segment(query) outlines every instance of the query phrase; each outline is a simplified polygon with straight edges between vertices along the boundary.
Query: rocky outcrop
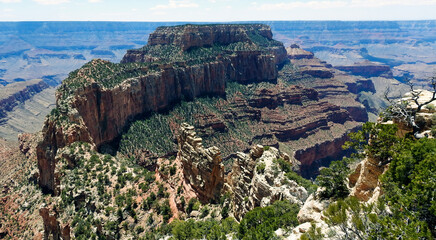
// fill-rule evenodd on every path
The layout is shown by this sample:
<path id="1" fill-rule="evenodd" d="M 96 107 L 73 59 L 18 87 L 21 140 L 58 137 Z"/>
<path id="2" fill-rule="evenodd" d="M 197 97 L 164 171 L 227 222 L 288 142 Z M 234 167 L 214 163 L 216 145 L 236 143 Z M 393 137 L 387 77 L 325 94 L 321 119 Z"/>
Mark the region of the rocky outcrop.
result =
<path id="1" fill-rule="evenodd" d="M 67 223 L 64 227 L 57 219 L 58 218 L 58 214 L 55 209 L 53 209 L 50 207 L 44 207 L 40 208 L 39 213 L 43 220 L 44 226 L 44 239 L 49 240 L 47 239 L 60 240 L 69 240 L 71 239 L 70 234 L 70 227 Z"/>
<path id="2" fill-rule="evenodd" d="M 197 136 L 194 130 L 194 127 L 186 124 L 182 124 L 178 141 L 179 148 L 178 155 L 182 163 L 184 177 L 196 192 L 199 200 L 205 203 L 219 199 L 222 188 L 224 184 L 224 168 L 220 154 L 220 150 L 216 147 L 204 148 L 202 145 L 202 139 Z"/>
<path id="3" fill-rule="evenodd" d="M 377 199 L 381 191 L 381 188 L 379 180 L 379 176 L 384 173 L 388 166 L 386 165 L 380 165 L 378 161 L 370 157 L 368 157 L 359 163 L 353 173 L 349 177 L 349 182 L 351 189 L 350 195 L 356 197 L 362 201 L 367 201 L 374 197 L 374 199 Z"/>
<path id="4" fill-rule="evenodd" d="M 0 123 L 2 122 L 1 119 L 7 116 L 7 112 L 11 111 L 15 107 L 20 103 L 22 103 L 43 90 L 50 87 L 47 83 L 40 79 L 31 80 L 26 82 L 19 82 L 7 85 L 6 87 L 0 89 Z"/>
<path id="5" fill-rule="evenodd" d="M 57 187 L 59 183 L 58 175 L 56 169 L 56 165 L 57 159 L 55 158 L 58 150 L 76 141 L 89 142 L 93 142 L 83 122 L 82 118 L 72 119 L 73 123 L 63 124 L 63 122 L 59 119 L 51 115 L 49 115 L 46 119 L 44 126 L 42 130 L 43 135 L 42 140 L 37 144 L 36 151 L 39 174 L 39 184 L 44 192 L 49 193 L 58 194 L 59 190 Z M 72 118 L 77 117 L 73 115 Z"/>
<path id="6" fill-rule="evenodd" d="M 229 183 L 233 196 L 232 201 L 232 211 L 235 217 L 240 220 L 246 213 L 256 207 L 264 207 L 269 205 L 278 200 L 287 200 L 302 205 L 308 196 L 307 191 L 295 182 L 288 179 L 278 165 L 277 160 L 279 157 L 295 166 L 299 163 L 295 159 L 291 159 L 287 154 L 282 154 L 275 148 L 270 148 L 265 151 L 262 145 L 256 145 L 251 149 L 249 154 L 238 152 L 235 159 L 229 179 Z"/>
<path id="7" fill-rule="evenodd" d="M 308 88 L 304 88 L 300 86 L 288 86 L 290 87 L 268 89 L 264 88 L 258 89 L 252 96 L 249 100 L 249 104 L 251 107 L 260 108 L 266 107 L 270 109 L 274 109 L 285 104 L 302 104 L 303 101 L 312 100 L 318 100 L 318 93 L 313 89 Z"/>
<path id="8" fill-rule="evenodd" d="M 285 49 L 287 50 L 288 57 L 291 59 L 312 59 L 314 58 L 314 54 L 301 48 L 296 44 L 292 44 L 289 48 Z"/>
<path id="9" fill-rule="evenodd" d="M 376 64 L 367 60 L 365 61 L 348 66 L 335 66 L 335 68 L 353 75 L 357 75 L 369 78 L 372 77 L 380 77 L 393 78 L 393 74 L 389 66 Z"/>

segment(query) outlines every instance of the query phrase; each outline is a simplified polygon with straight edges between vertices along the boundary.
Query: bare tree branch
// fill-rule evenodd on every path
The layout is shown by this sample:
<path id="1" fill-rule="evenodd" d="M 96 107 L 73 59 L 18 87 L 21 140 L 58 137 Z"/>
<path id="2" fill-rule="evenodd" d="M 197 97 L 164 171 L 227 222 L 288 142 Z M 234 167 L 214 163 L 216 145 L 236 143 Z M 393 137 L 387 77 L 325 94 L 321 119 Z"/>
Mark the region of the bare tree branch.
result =
<path id="1" fill-rule="evenodd" d="M 418 125 L 416 123 L 416 114 L 421 111 L 423 107 L 436 100 L 436 75 L 429 79 L 431 88 L 432 95 L 430 99 L 422 103 L 422 96 L 423 90 L 416 90 L 414 85 L 409 79 L 405 82 L 409 86 L 410 90 L 409 94 L 411 95 L 410 100 L 406 99 L 402 97 L 389 97 L 391 91 L 389 86 L 384 93 L 384 98 L 389 102 L 390 106 L 385 110 L 383 114 L 387 117 L 405 123 L 413 128 L 413 133 L 415 134 L 420 130 Z M 416 108 L 411 106 L 412 101 L 416 106 Z"/>

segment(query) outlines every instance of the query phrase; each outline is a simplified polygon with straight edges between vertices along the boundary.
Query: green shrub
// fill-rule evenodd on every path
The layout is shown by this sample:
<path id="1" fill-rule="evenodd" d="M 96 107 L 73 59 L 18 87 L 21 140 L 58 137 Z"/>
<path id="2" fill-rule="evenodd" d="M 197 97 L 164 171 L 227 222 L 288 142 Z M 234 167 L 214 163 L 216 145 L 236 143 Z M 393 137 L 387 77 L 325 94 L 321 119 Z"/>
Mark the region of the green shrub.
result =
<path id="1" fill-rule="evenodd" d="M 299 210 L 298 205 L 289 203 L 288 201 L 276 201 L 270 206 L 262 208 L 256 208 L 246 214 L 241 221 L 238 230 L 237 238 L 242 239 L 273 239 L 275 236 L 274 231 L 280 228 L 289 228 L 298 225 L 297 215 Z"/>
<path id="2" fill-rule="evenodd" d="M 349 175 L 350 170 L 346 161 L 338 160 L 340 161 L 335 161 L 331 163 L 330 167 L 321 169 L 319 174 L 316 180 L 319 186 L 324 188 L 319 194 L 318 196 L 322 199 L 331 199 L 329 198 L 337 199 L 344 198 L 348 196 L 349 192 L 346 181 L 346 177 Z"/>
<path id="3" fill-rule="evenodd" d="M 259 174 L 263 174 L 265 170 L 266 166 L 267 165 L 263 162 L 259 162 L 261 163 L 257 164 L 256 168 L 256 172 Z"/>
<path id="4" fill-rule="evenodd" d="M 296 173 L 292 171 L 289 172 L 285 174 L 288 179 L 291 180 L 295 181 L 297 184 L 303 187 L 307 190 L 309 194 L 316 192 L 318 186 L 311 181 L 302 177 Z"/>
<path id="5" fill-rule="evenodd" d="M 200 202 L 195 198 L 191 198 L 188 203 L 188 205 L 186 211 L 188 214 L 192 212 L 192 211 L 196 211 L 199 210 L 200 206 Z"/>

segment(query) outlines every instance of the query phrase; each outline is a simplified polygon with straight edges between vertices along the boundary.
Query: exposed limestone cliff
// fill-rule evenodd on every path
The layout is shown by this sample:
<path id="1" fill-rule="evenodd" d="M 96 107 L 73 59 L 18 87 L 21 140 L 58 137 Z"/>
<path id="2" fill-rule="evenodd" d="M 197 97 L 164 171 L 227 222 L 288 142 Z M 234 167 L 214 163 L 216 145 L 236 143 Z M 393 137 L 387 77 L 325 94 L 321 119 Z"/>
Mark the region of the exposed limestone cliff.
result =
<path id="1" fill-rule="evenodd" d="M 202 145 L 202 139 L 197 136 L 194 130 L 194 127 L 186 124 L 183 124 L 181 128 L 181 132 L 178 139 L 179 148 L 178 155 L 182 163 L 184 176 L 195 191 L 199 200 L 207 204 L 211 200 L 215 200 L 219 199 L 222 188 L 224 184 L 224 168 L 220 154 L 220 150 L 216 147 L 212 147 L 205 149 Z"/>
<path id="2" fill-rule="evenodd" d="M 234 215 L 237 219 L 241 219 L 246 213 L 256 207 L 265 207 L 278 200 L 287 200 L 302 205 L 308 196 L 306 189 L 300 186 L 295 182 L 288 179 L 280 169 L 277 162 L 278 157 L 288 161 L 295 166 L 299 163 L 285 154 L 281 154 L 276 148 L 270 148 L 265 151 L 262 145 L 256 145 L 251 150 L 249 154 L 238 152 L 228 181 L 233 196 L 232 201 L 232 210 Z"/>

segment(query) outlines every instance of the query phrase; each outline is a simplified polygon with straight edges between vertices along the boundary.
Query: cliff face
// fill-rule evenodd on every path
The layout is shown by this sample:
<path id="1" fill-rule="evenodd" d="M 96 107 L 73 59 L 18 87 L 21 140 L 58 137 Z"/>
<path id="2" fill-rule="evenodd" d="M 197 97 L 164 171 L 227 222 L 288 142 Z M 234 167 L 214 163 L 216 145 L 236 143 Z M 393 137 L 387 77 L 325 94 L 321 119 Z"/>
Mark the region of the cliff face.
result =
<path id="1" fill-rule="evenodd" d="M 220 150 L 216 147 L 212 147 L 205 149 L 202 145 L 202 139 L 197 137 L 193 127 L 186 124 L 183 124 L 178 140 L 179 147 L 178 156 L 181 160 L 183 169 L 184 176 L 195 191 L 199 200 L 206 203 L 210 202 L 210 200 L 218 200 L 220 196 L 221 190 L 224 184 L 224 168 L 220 154 Z"/>
<path id="2" fill-rule="evenodd" d="M 280 168 L 276 160 L 281 157 L 284 161 L 288 161 L 294 168 L 298 163 L 295 159 L 291 159 L 287 154 L 280 153 L 276 148 L 271 148 L 265 152 L 262 145 L 256 145 L 251 149 L 249 154 L 238 152 L 232 168 L 232 172 L 228 182 L 233 194 L 232 204 L 234 216 L 239 220 L 249 211 L 257 207 L 264 207 L 269 205 L 275 201 L 286 200 L 302 205 L 309 195 L 306 190 L 295 182 L 288 180 L 282 171 L 278 170 Z"/>
<path id="3" fill-rule="evenodd" d="M 385 65 L 379 65 L 368 61 L 363 62 L 352 65 L 346 66 L 336 66 L 335 68 L 353 75 L 357 75 L 365 77 L 380 77 L 393 78 L 393 74 L 389 66 Z"/>
<path id="4" fill-rule="evenodd" d="M 148 45 L 167 45 L 172 44 L 181 46 L 183 51 L 185 51 L 193 47 L 203 47 L 211 46 L 215 44 L 219 44 L 226 45 L 237 42 L 245 42 L 250 41 L 249 34 L 253 31 L 257 31 L 262 36 L 270 40 L 272 39 L 272 33 L 270 27 L 262 24 L 254 24 L 250 25 L 242 25 L 238 29 L 237 25 L 187 25 L 172 27 L 158 27 L 154 33 L 150 34 Z"/>
<path id="5" fill-rule="evenodd" d="M 31 97 L 49 87 L 47 83 L 39 79 L 35 79 L 37 80 L 33 80 L 25 82 L 21 82 L 15 83 L 8 85 L 0 90 L 1 95 L 0 100 L 0 123 L 2 122 L 1 119 L 7 116 L 7 112 L 11 111 L 15 107 L 20 103 L 22 103 L 27 100 L 31 98 Z"/>
<path id="6" fill-rule="evenodd" d="M 111 141 L 119 135 L 128 121 L 137 116 L 145 113 L 156 112 L 170 108 L 172 104 L 183 99 L 191 99 L 203 95 L 211 95 L 224 96 L 225 92 L 225 81 L 227 77 L 226 70 L 221 63 L 215 62 L 202 65 L 191 66 L 184 69 L 176 69 L 171 67 L 163 69 L 155 74 L 142 76 L 132 81 L 127 81 L 112 89 L 106 89 L 95 83 L 92 84 L 78 91 L 72 105 L 76 108 L 85 123 L 94 144 L 99 146 L 103 143 Z"/>
<path id="7" fill-rule="evenodd" d="M 77 141 L 89 142 L 97 148 L 102 144 L 113 140 L 120 135 L 127 123 L 137 116 L 170 108 L 172 104 L 183 99 L 188 100 L 204 95 L 225 96 L 226 80 L 232 80 L 243 83 L 248 82 L 275 81 L 278 75 L 276 64 L 285 61 L 285 50 L 282 44 L 272 40 L 272 34 L 268 26 L 262 25 L 239 25 L 207 26 L 197 27 L 188 25 L 174 28 L 159 28 L 151 37 L 150 44 L 139 50 L 129 51 L 123 59 L 123 64 L 114 64 L 100 60 L 94 60 L 71 74 L 64 82 L 57 94 L 57 107 L 46 121 L 44 128 L 44 139 L 38 146 L 38 164 L 40 172 L 40 184 L 46 191 L 56 193 L 55 158 L 58 149 Z M 178 50 L 168 54 L 165 49 Z M 191 47 L 205 47 L 190 51 Z M 198 40 L 205 38 L 204 44 Z"/>
<path id="8" fill-rule="evenodd" d="M 305 80 L 297 81 L 294 83 L 303 85 L 307 87 L 311 87 L 318 91 L 320 99 L 325 100 L 342 108 L 347 110 L 353 119 L 354 120 L 360 122 L 364 122 L 368 121 L 368 115 L 365 108 L 361 103 L 357 101 L 357 94 L 362 91 L 375 92 L 374 85 L 370 80 L 363 80 L 346 74 L 334 68 L 329 64 L 316 58 L 307 51 L 300 48 L 296 45 L 292 45 L 291 47 L 287 48 L 288 56 L 292 64 L 298 67 L 296 71 L 303 75 L 310 76 L 314 78 L 309 81 Z"/>

